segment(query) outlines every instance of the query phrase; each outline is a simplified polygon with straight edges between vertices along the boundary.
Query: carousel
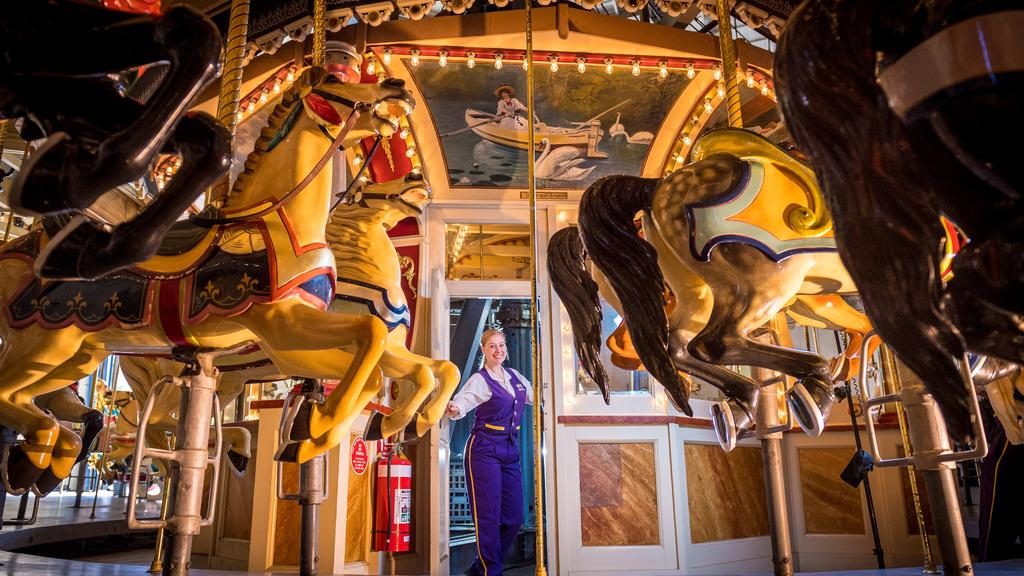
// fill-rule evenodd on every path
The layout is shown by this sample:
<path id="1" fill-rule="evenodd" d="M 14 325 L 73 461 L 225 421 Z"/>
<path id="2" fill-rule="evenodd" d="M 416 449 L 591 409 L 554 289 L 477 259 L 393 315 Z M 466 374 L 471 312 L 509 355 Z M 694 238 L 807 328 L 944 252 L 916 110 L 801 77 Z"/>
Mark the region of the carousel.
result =
<path id="1" fill-rule="evenodd" d="M 428 574 L 609 576 L 627 574 L 1024 574 L 1024 266 L 1024 184 L 1014 172 L 1013 140 L 1024 127 L 1024 9 L 1012 2 L 685 0 L 20 0 L 0 17 L 0 574 Z"/>

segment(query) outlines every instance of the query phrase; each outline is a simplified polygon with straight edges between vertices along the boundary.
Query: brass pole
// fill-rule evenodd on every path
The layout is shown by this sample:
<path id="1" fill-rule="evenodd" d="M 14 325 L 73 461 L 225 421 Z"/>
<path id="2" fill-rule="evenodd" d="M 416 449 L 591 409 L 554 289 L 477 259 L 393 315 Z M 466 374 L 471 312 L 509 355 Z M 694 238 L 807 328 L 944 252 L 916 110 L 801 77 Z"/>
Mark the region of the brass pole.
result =
<path id="1" fill-rule="evenodd" d="M 314 0 L 313 27 L 312 54 L 312 62 L 314 66 L 324 66 L 326 62 L 326 0 Z"/>
<path id="2" fill-rule="evenodd" d="M 907 466 L 911 493 L 924 556 L 924 573 L 938 573 L 934 561 L 932 554 L 916 478 L 916 472 L 914 466 Z M 883 381 L 886 394 L 897 394 L 902 387 L 895 361 L 895 357 L 887 345 L 883 344 L 880 348 Z M 896 411 L 901 437 L 907 457 L 911 456 L 911 445 L 904 410 L 901 403 L 896 403 Z M 867 361 L 865 357 L 860 361 Z"/>
<path id="3" fill-rule="evenodd" d="M 9 212 L 2 243 L 6 243 L 9 239 L 14 219 L 14 213 L 13 206 L 9 206 Z M 21 166 L 22 168 L 28 159 L 31 153 L 31 142 L 26 141 L 21 160 Z M 0 149 L 0 154 L 2 154 L 2 149 Z M 5 126 L 8 123 L 4 122 Z"/>
<path id="4" fill-rule="evenodd" d="M 238 111 L 244 64 L 245 49 L 247 37 L 250 6 L 249 0 L 231 0 L 230 16 L 218 104 L 217 118 L 230 132 L 234 136 L 238 122 Z M 205 201 L 209 203 L 226 195 L 228 191 L 229 178 L 226 174 L 212 187 Z"/>
<path id="5" fill-rule="evenodd" d="M 157 540 L 152 564 L 148 571 L 151 573 L 160 573 L 163 569 L 163 557 L 164 543 L 165 527 L 160 527 L 157 534 Z M 160 520 L 166 520 L 168 512 L 171 491 L 173 487 L 171 474 L 167 474 L 165 477 L 160 516 Z"/>
<path id="6" fill-rule="evenodd" d="M 741 109 L 741 101 L 738 81 L 736 75 L 736 59 L 735 44 L 732 36 L 731 19 L 731 12 L 732 0 L 717 0 L 717 7 L 719 31 L 719 39 L 722 64 L 722 77 L 725 87 L 729 127 L 743 128 Z"/>
<path id="7" fill-rule="evenodd" d="M 530 226 L 530 236 L 532 256 L 531 293 L 531 346 L 533 394 L 534 402 L 533 416 L 535 505 L 536 519 L 535 546 L 536 576 L 546 576 L 544 538 L 542 431 L 543 425 L 541 372 L 541 359 L 538 351 L 539 329 L 537 321 L 538 315 L 538 284 L 537 217 L 536 206 L 537 198 L 535 176 L 535 126 L 533 120 L 535 112 L 535 97 L 532 26 L 532 2 L 528 0 L 525 4 L 526 34 L 527 88 L 527 105 L 529 118 L 528 143 L 528 179 Z"/>

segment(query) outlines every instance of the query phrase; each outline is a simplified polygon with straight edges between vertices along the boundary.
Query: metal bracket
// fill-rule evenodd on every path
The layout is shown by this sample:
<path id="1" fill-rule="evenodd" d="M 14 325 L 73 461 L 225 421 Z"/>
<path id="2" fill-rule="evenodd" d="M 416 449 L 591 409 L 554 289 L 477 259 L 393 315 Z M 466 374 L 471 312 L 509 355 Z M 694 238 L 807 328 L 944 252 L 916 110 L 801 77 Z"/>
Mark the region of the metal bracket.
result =
<path id="1" fill-rule="evenodd" d="M 988 451 L 987 440 L 983 428 L 976 390 L 971 376 L 969 363 L 966 354 L 958 362 L 968 398 L 968 405 L 972 419 L 972 425 L 977 441 L 976 447 L 969 450 L 934 452 L 925 451 L 899 458 L 882 458 L 880 450 L 873 415 L 875 409 L 886 403 L 901 403 L 905 405 L 934 402 L 933 398 L 920 387 L 912 386 L 905 387 L 898 393 L 872 397 L 870 386 L 866 385 L 868 368 L 867 355 L 868 346 L 872 338 L 880 338 L 876 332 L 872 331 L 864 336 L 861 348 L 861 362 L 859 376 L 859 381 L 865 399 L 863 413 L 870 448 L 875 459 L 875 465 L 879 467 L 902 467 L 912 465 L 919 470 L 938 470 L 944 464 L 976 459 L 984 457 Z M 946 433 L 943 427 L 941 434 Z"/>

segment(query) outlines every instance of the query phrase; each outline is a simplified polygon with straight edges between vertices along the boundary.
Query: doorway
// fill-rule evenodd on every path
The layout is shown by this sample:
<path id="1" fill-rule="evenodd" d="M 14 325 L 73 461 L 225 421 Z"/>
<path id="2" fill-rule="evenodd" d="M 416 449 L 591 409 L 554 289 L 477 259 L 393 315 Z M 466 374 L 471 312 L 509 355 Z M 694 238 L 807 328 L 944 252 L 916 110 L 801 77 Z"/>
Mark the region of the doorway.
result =
<path id="1" fill-rule="evenodd" d="M 530 343 L 531 312 L 529 298 L 452 298 L 449 306 L 450 358 L 459 368 L 462 374 L 461 388 L 472 374 L 482 367 L 482 356 L 479 341 L 484 330 L 490 327 L 498 327 L 505 333 L 508 350 L 507 365 L 530 379 L 533 370 Z M 470 506 L 469 489 L 464 462 L 466 445 L 476 416 L 472 412 L 463 419 L 451 422 L 449 446 L 449 565 L 451 574 L 465 574 L 476 556 L 476 539 Z M 520 454 L 523 482 L 524 524 L 505 561 L 505 574 L 512 576 L 535 574 L 535 539 L 536 525 L 534 476 L 533 407 L 527 405 L 523 415 L 523 425 L 520 431 Z"/>

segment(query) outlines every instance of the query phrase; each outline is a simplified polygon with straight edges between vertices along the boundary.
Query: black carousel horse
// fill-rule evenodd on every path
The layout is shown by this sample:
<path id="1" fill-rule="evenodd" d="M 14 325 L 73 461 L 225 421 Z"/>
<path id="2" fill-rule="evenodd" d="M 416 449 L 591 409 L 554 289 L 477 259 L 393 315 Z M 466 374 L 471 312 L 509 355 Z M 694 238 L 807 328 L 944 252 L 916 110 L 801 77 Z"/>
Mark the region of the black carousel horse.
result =
<path id="1" fill-rule="evenodd" d="M 0 119 L 23 118 L 22 136 L 27 140 L 46 137 L 45 143 L 25 162 L 10 190 L 10 203 L 16 212 L 34 216 L 78 214 L 53 237 L 52 247 L 36 261 L 36 273 L 49 278 L 94 278 L 145 260 L 154 254 L 164 234 L 204 189 L 226 171 L 230 161 L 230 133 L 209 115 L 185 111 L 201 89 L 218 75 L 222 41 L 213 23 L 191 7 L 172 7 L 160 16 L 111 11 L 90 3 L 70 0 L 21 0 L 6 4 L 0 23 Z M 132 219 L 112 229 L 89 219 L 82 213 L 108 190 L 146 176 L 159 152 L 181 154 L 181 167 L 166 189 Z M 165 69 L 157 87 L 144 101 L 126 96 L 126 75 L 154 63 Z"/>
<path id="2" fill-rule="evenodd" d="M 787 123 L 798 145 L 809 153 L 832 212 L 840 256 L 858 286 L 867 313 L 879 334 L 923 381 L 938 402 L 953 438 L 964 443 L 971 439 L 966 390 L 957 361 L 969 350 L 1017 363 L 1024 362 L 1024 171 L 1020 170 L 1018 137 L 1024 129 L 1024 11 L 1019 0 L 815 0 L 805 2 L 792 14 L 779 46 L 776 64 L 779 100 Z M 953 262 L 953 278 L 943 285 L 939 272 L 943 233 L 940 214 L 952 220 L 971 240 Z"/>

